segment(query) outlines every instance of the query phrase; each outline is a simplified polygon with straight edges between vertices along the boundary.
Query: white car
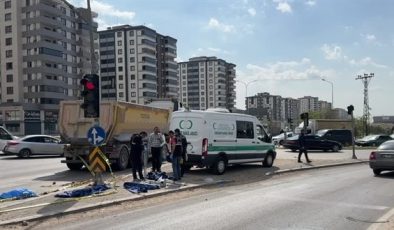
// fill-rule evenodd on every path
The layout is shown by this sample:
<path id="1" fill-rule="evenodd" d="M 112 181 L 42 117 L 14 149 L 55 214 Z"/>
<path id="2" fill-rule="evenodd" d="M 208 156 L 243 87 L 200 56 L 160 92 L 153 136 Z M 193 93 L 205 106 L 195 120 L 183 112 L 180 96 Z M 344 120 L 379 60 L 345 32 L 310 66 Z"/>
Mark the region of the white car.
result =
<path id="1" fill-rule="evenodd" d="M 9 154 L 16 155 L 21 158 L 26 158 L 32 155 L 54 155 L 63 156 L 64 143 L 63 145 L 60 140 L 51 136 L 45 135 L 29 135 L 22 138 L 8 141 L 4 149 L 5 154 Z"/>
<path id="2" fill-rule="evenodd" d="M 284 133 L 282 133 L 276 136 L 272 137 L 272 143 L 274 143 L 276 145 L 282 145 L 284 140 L 284 136 L 285 137 Z M 286 139 L 295 135 L 293 132 L 286 132 L 286 137 L 287 137 Z"/>

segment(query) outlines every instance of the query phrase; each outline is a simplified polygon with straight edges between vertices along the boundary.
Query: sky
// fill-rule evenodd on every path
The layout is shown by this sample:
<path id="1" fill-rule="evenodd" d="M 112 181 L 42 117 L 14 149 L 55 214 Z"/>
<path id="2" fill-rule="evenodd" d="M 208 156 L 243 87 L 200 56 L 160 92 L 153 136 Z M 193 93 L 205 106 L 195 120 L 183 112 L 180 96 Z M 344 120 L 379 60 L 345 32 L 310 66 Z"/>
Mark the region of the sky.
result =
<path id="1" fill-rule="evenodd" d="M 245 95 L 252 96 L 263 91 L 284 97 L 299 98 L 305 96 L 314 96 L 331 103 L 333 86 L 334 107 L 346 109 L 348 105 L 354 105 L 356 117 L 363 114 L 364 88 L 362 80 L 356 80 L 357 76 L 374 74 L 369 83 L 369 102 L 371 116 L 394 115 L 394 103 L 392 99 L 394 94 L 394 13 L 394 1 L 388 0 L 223 0 L 91 0 L 92 9 L 98 13 L 99 30 L 103 30 L 110 26 L 126 24 L 133 25 L 146 25 L 161 34 L 177 38 L 177 61 L 186 61 L 190 58 L 198 56 L 215 56 L 236 65 L 236 98 L 236 107 L 243 109 L 245 105 Z M 86 7 L 86 0 L 68 0 L 73 5 Z"/>

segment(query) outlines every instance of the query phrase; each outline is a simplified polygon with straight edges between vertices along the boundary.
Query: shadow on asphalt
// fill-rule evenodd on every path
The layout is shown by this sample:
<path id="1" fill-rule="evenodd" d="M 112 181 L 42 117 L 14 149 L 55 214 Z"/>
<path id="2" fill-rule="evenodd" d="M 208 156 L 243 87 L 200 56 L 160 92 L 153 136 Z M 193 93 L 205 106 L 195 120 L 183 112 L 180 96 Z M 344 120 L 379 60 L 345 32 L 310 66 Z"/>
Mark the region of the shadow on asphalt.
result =
<path id="1" fill-rule="evenodd" d="M 14 155 L 0 155 L 1 156 L 0 160 L 17 160 L 21 161 L 26 160 L 33 160 L 42 159 L 46 159 L 63 158 L 59 156 L 44 156 L 40 155 L 34 156 L 36 155 L 31 156 L 28 158 L 20 158 Z"/>
<path id="2" fill-rule="evenodd" d="M 340 153 L 345 153 L 342 151 L 334 152 L 330 151 L 314 150 L 308 150 L 308 153 L 317 153 L 324 154 L 331 153 L 335 154 Z M 291 153 L 298 154 L 298 151 L 294 152 L 290 150 L 286 150 L 285 152 Z"/>
<path id="3" fill-rule="evenodd" d="M 228 180 L 234 182 L 226 185 L 229 186 L 243 184 L 257 182 L 264 180 L 269 179 L 274 175 L 273 172 L 281 169 L 275 166 L 268 168 L 264 168 L 259 164 L 243 164 L 241 165 L 237 165 L 229 166 L 226 171 L 223 175 L 216 175 L 212 173 L 209 169 L 201 168 L 192 168 L 189 172 L 185 173 L 185 178 L 189 175 L 192 177 L 197 177 L 202 179 L 200 180 Z"/>
<path id="4" fill-rule="evenodd" d="M 385 179 L 394 179 L 394 171 L 384 171 L 386 172 L 382 172 L 381 175 L 377 176 L 377 177 Z"/>

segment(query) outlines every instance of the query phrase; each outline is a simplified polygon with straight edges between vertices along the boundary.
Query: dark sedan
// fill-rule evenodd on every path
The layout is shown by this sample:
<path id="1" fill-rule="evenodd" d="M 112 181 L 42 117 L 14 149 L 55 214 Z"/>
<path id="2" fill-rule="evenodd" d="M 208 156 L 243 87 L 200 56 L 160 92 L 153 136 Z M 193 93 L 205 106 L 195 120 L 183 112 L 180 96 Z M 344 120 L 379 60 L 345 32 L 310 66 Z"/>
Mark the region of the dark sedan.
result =
<path id="1" fill-rule="evenodd" d="M 389 140 L 393 140 L 392 139 L 389 135 L 368 135 L 370 136 L 366 136 L 361 139 L 357 139 L 355 142 L 356 145 L 361 146 L 379 146 L 383 143 Z"/>
<path id="2" fill-rule="evenodd" d="M 380 175 L 381 172 L 385 170 L 394 170 L 394 140 L 390 140 L 385 142 L 378 147 L 375 151 L 371 152 L 370 157 L 369 165 L 375 175 Z"/>
<path id="3" fill-rule="evenodd" d="M 316 135 L 306 135 L 305 138 L 305 145 L 308 150 L 321 150 L 325 151 L 332 150 L 333 152 L 337 152 L 342 149 L 342 147 L 341 143 L 334 141 L 322 139 L 320 136 Z M 297 135 L 298 136 L 291 137 L 284 141 L 283 144 L 284 147 L 292 150 L 293 151 L 297 151 L 299 148 L 299 142 L 298 140 L 299 136 Z"/>

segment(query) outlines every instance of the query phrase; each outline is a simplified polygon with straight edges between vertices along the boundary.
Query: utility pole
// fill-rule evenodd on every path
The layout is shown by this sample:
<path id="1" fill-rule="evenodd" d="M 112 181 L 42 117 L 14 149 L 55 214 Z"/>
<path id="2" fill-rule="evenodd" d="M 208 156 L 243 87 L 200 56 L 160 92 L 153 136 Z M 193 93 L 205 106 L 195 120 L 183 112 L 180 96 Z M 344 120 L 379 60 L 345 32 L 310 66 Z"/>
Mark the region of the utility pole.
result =
<path id="1" fill-rule="evenodd" d="M 90 0 L 87 0 L 87 7 L 89 14 L 89 22 L 90 34 L 89 32 L 90 38 L 90 46 L 91 64 L 91 74 L 95 74 L 96 72 L 96 68 L 95 70 L 96 64 L 95 58 L 94 45 L 93 27 L 93 16 L 90 3 Z"/>
<path id="2" fill-rule="evenodd" d="M 370 73 L 368 76 L 368 74 L 360 75 L 357 76 L 356 80 L 362 80 L 364 87 L 364 100 L 363 119 L 363 123 L 365 131 L 365 135 L 368 135 L 369 133 L 369 129 L 368 124 L 369 126 L 370 111 L 368 95 L 368 88 L 371 78 L 374 77 L 374 73 Z"/>

